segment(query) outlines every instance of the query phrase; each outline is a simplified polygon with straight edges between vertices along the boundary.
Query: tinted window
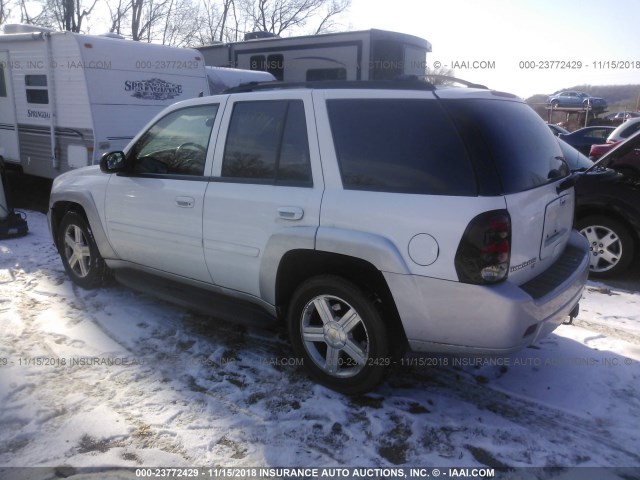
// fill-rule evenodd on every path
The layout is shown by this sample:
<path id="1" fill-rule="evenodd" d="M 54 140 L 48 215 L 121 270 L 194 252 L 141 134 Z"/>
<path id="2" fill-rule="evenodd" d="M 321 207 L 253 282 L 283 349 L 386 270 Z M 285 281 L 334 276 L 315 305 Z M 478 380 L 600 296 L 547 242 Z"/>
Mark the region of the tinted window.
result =
<path id="1" fill-rule="evenodd" d="M 2 65 L 0 65 L 0 97 L 7 97 L 6 82 L 4 73 L 4 69 Z"/>
<path id="2" fill-rule="evenodd" d="M 140 138 L 130 153 L 130 159 L 135 173 L 150 173 L 180 175 L 203 175 L 207 150 L 212 128 L 218 108 L 218 105 L 203 105 L 194 107 L 189 107 L 171 112 L 156 123 Z"/>
<path id="3" fill-rule="evenodd" d="M 327 68 L 323 69 L 308 69 L 306 72 L 306 80 L 309 81 L 342 80 L 346 80 L 347 76 L 347 72 L 345 68 Z"/>
<path id="4" fill-rule="evenodd" d="M 500 179 L 503 193 L 515 193 L 531 189 L 554 181 L 569 174 L 569 168 L 563 157 L 558 142 L 541 118 L 527 105 L 520 102 L 476 99 L 478 100 L 443 100 L 443 104 L 461 131 L 469 152 L 477 165 L 493 169 Z"/>
<path id="5" fill-rule="evenodd" d="M 312 184 L 306 122 L 303 101 L 257 101 L 255 102 L 238 102 L 234 106 L 225 147 L 222 168 L 222 177 L 252 180 L 262 183 L 290 184 L 307 186 Z"/>
<path id="6" fill-rule="evenodd" d="M 42 86 L 46 87 L 47 85 L 47 79 L 46 75 L 25 75 L 25 85 L 28 86 Z"/>
<path id="7" fill-rule="evenodd" d="M 362 100 L 329 100 L 327 104 L 331 126 L 342 177 L 343 187 L 347 189 L 442 195 L 477 195 L 477 190 L 473 171 L 463 145 L 452 123 L 448 118 L 437 101 L 432 100 L 384 99 L 366 99 Z"/>
<path id="8" fill-rule="evenodd" d="M 266 63 L 266 59 L 264 55 L 259 55 L 257 56 L 251 56 L 250 59 L 250 70 L 266 71 L 265 65 Z"/>
<path id="9" fill-rule="evenodd" d="M 284 59 L 283 55 L 277 54 L 273 55 L 269 55 L 267 58 L 266 70 L 274 76 L 278 80 L 282 81 L 284 74 Z"/>
<path id="10" fill-rule="evenodd" d="M 35 104 L 49 104 L 47 85 L 47 79 L 46 75 L 25 75 L 25 85 L 28 87 L 37 87 L 35 88 L 27 88 L 26 91 L 27 102 Z"/>

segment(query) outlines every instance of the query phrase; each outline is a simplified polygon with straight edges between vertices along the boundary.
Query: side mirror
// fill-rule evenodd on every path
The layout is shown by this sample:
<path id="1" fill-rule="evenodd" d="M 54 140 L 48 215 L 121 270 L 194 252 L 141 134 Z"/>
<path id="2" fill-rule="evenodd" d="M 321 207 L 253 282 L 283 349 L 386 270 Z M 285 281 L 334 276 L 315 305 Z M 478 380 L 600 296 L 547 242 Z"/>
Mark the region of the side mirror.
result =
<path id="1" fill-rule="evenodd" d="M 100 161 L 100 168 L 102 172 L 107 173 L 113 173 L 122 172 L 126 170 L 126 158 L 124 152 L 120 151 L 111 152 L 105 153 L 102 157 Z"/>

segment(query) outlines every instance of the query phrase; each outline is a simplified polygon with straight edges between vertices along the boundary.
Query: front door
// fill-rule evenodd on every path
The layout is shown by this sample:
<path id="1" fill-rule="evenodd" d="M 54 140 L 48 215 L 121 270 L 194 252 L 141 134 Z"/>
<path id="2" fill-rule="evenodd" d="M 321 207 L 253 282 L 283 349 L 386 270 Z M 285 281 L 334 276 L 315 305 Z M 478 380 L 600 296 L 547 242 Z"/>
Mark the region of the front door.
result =
<path id="1" fill-rule="evenodd" d="M 14 97 L 12 88 L 11 67 L 8 51 L 0 51 L 0 156 L 6 161 L 19 163 L 19 157 L 15 107 Z"/>
<path id="2" fill-rule="evenodd" d="M 118 256 L 123 260 L 160 271 L 204 282 L 212 283 L 205 263 L 202 242 L 202 218 L 205 192 L 207 188 L 212 155 L 207 154 L 212 130 L 218 129 L 216 120 L 219 105 L 214 103 L 187 107 L 171 111 L 160 119 L 139 138 L 127 154 L 127 158 L 130 168 L 127 173 L 114 174 L 108 184 L 106 198 L 106 217 L 109 239 Z"/>

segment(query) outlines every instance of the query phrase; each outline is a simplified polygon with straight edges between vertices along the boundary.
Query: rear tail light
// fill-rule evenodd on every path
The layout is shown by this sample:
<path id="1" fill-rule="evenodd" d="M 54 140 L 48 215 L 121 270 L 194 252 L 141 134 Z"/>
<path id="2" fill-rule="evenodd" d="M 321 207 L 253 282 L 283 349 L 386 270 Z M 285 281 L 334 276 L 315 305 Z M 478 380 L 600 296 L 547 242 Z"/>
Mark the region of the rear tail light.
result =
<path id="1" fill-rule="evenodd" d="M 456 271 L 461 282 L 476 284 L 490 284 L 506 280 L 509 270 L 511 246 L 511 222 L 509 214 L 506 210 L 495 210 L 478 215 L 469 224 L 458 247 L 455 259 Z"/>

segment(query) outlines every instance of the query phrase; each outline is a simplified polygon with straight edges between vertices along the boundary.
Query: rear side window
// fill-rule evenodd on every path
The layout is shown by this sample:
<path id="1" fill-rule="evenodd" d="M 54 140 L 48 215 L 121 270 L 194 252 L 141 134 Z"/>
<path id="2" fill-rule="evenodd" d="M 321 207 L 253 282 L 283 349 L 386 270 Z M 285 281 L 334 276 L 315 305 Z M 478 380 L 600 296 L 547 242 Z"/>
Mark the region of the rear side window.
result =
<path id="1" fill-rule="evenodd" d="M 419 194 L 477 196 L 475 176 L 463 144 L 454 126 L 437 101 L 409 99 L 337 99 L 326 101 L 344 189 Z"/>
<path id="2" fill-rule="evenodd" d="M 488 100 L 484 99 L 464 100 L 442 100 L 443 105 L 456 123 L 475 164 L 485 172 L 493 171 L 500 180 L 502 193 L 508 194 L 529 190 L 569 175 L 569 169 L 556 139 L 542 119 L 526 104 L 512 101 Z"/>

